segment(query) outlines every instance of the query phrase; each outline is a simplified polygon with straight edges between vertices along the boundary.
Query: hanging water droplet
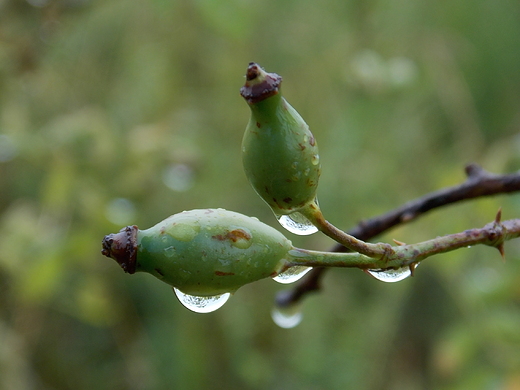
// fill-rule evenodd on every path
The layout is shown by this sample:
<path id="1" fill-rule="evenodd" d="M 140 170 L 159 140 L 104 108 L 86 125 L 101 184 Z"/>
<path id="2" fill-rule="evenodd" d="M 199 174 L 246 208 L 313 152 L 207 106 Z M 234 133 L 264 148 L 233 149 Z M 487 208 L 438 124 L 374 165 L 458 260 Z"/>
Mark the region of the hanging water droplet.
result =
<path id="1" fill-rule="evenodd" d="M 286 215 L 276 215 L 277 218 L 280 224 L 291 233 L 299 235 L 309 235 L 314 233 L 319 230 L 304 216 L 298 212 L 293 212 L 292 214 Z"/>
<path id="2" fill-rule="evenodd" d="M 179 300 L 185 307 L 194 312 L 199 313 L 209 313 L 214 311 L 218 309 L 224 305 L 230 297 L 231 293 L 225 293 L 220 295 L 210 296 L 197 296 L 186 294 L 182 292 L 176 288 L 173 289 L 176 295 Z"/>
<path id="3" fill-rule="evenodd" d="M 293 328 L 300 324 L 302 320 L 303 316 L 299 305 L 294 305 L 287 308 L 274 307 L 271 312 L 271 316 L 273 320 L 276 324 L 282 328 L 288 329 Z"/>
<path id="4" fill-rule="evenodd" d="M 298 266 L 294 266 L 279 274 L 272 278 L 275 281 L 282 284 L 289 284 L 295 282 L 303 277 L 307 273 L 312 269 L 312 267 Z"/>
<path id="5" fill-rule="evenodd" d="M 375 278 L 381 281 L 390 283 L 394 282 L 398 282 L 407 278 L 411 276 L 411 272 L 410 267 L 406 266 L 398 269 L 372 270 L 368 270 L 368 273 Z M 416 262 L 415 267 L 416 267 L 420 264 Z"/>

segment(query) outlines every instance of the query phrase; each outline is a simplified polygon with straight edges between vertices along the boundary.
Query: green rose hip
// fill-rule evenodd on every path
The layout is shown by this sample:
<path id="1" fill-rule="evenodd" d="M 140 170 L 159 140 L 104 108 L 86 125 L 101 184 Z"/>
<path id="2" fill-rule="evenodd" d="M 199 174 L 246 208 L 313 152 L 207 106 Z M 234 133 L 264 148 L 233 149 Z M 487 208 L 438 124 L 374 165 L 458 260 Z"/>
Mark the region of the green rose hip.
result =
<path id="1" fill-rule="evenodd" d="M 292 247 L 291 242 L 279 232 L 256 219 L 219 208 L 187 211 L 173 215 L 149 229 L 140 230 L 135 226 L 128 226 L 118 233 L 105 236 L 103 243 L 103 254 L 116 260 L 126 273 L 147 272 L 175 288 L 176 294 L 184 305 L 195 311 L 204 312 L 216 310 L 241 286 L 267 277 L 274 277 L 283 270 L 286 265 L 285 257 Z"/>
<path id="2" fill-rule="evenodd" d="M 267 73 L 255 63 L 250 63 L 246 75 L 246 84 L 239 90 L 251 109 L 251 116 L 243 138 L 242 149 L 243 164 L 248 179 L 257 193 L 271 208 L 281 224 L 292 233 L 303 235 L 311 234 L 319 230 L 351 250 L 373 257 L 385 255 L 385 250 L 379 246 L 368 244 L 349 235 L 329 223 L 324 217 L 317 203 L 316 193 L 321 169 L 317 144 L 306 123 L 298 113 L 283 97 L 280 90 L 282 78 L 275 73 Z"/>
<path id="3" fill-rule="evenodd" d="M 290 231 L 297 234 L 311 234 L 318 230 L 304 217 L 307 208 L 317 209 L 316 194 L 321 168 L 317 143 L 308 126 L 299 114 L 283 97 L 280 90 L 282 78 L 277 74 L 267 73 L 255 63 L 250 63 L 247 71 L 245 84 L 240 91 L 251 110 L 251 116 L 244 135 L 242 146 L 243 165 L 248 179 L 259 196 L 270 206 L 282 225 Z"/>

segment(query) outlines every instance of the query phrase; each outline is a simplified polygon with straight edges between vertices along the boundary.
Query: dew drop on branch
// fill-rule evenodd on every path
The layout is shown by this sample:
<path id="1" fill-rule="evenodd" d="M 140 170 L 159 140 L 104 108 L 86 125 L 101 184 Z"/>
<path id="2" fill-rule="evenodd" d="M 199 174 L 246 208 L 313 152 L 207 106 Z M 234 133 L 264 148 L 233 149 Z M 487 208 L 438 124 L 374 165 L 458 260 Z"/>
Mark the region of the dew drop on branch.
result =
<path id="1" fill-rule="evenodd" d="M 199 313 L 209 313 L 215 311 L 221 307 L 226 303 L 229 298 L 231 294 L 227 293 L 222 294 L 213 296 L 197 296 L 186 294 L 182 292 L 176 288 L 173 289 L 176 295 L 179 300 L 185 307 L 194 312 Z"/>
<path id="2" fill-rule="evenodd" d="M 312 269 L 312 267 L 300 266 L 294 266 L 279 274 L 272 278 L 275 281 L 282 284 L 288 284 L 293 283 L 300 279 L 307 273 Z"/>
<path id="3" fill-rule="evenodd" d="M 319 230 L 304 216 L 300 212 L 295 212 L 288 215 L 276 215 L 279 222 L 285 229 L 294 234 L 301 235 L 309 235 L 314 233 Z"/>
<path id="4" fill-rule="evenodd" d="M 407 278 L 411 275 L 411 269 L 407 266 L 397 269 L 388 269 L 382 270 L 384 269 L 375 270 L 377 269 L 368 270 L 368 273 L 375 278 L 381 281 L 390 283 L 394 282 L 398 282 Z M 420 264 L 418 263 L 414 265 L 416 267 Z"/>

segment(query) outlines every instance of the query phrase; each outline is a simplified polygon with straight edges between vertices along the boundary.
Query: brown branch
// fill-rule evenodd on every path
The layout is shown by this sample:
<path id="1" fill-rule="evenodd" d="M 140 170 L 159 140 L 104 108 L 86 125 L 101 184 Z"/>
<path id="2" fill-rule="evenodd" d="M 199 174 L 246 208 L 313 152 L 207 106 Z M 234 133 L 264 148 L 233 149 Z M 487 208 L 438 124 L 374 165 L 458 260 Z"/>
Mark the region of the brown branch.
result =
<path id="1" fill-rule="evenodd" d="M 369 240 L 394 227 L 412 221 L 434 209 L 458 202 L 477 198 L 520 191 L 520 171 L 512 174 L 500 175 L 489 173 L 476 164 L 469 164 L 465 169 L 468 178 L 464 183 L 434 192 L 409 202 L 400 207 L 380 216 L 363 221 L 347 233 L 363 241 Z M 307 294 L 321 289 L 320 282 L 326 268 L 315 268 L 294 285 L 293 289 L 280 291 L 276 298 L 276 304 L 281 307 L 286 307 L 300 302 Z M 344 252 L 349 251 L 344 246 L 337 244 L 329 251 L 336 252 Z"/>

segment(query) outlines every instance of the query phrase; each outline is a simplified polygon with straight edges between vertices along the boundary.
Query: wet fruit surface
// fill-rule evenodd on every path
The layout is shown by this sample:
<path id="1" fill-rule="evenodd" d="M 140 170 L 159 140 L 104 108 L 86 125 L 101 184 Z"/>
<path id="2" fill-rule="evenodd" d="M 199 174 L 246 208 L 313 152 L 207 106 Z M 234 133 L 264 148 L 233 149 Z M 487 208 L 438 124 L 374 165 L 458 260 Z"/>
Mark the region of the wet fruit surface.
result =
<path id="1" fill-rule="evenodd" d="M 280 268 L 284 257 L 292 245 L 281 233 L 256 219 L 237 213 L 221 209 L 204 209 L 187 211 L 174 215 L 148 229 L 137 231 L 135 270 L 149 273 L 174 287 L 183 293 L 195 296 L 214 296 L 235 291 L 243 285 L 276 274 Z M 104 248 L 105 254 L 109 252 Z"/>

